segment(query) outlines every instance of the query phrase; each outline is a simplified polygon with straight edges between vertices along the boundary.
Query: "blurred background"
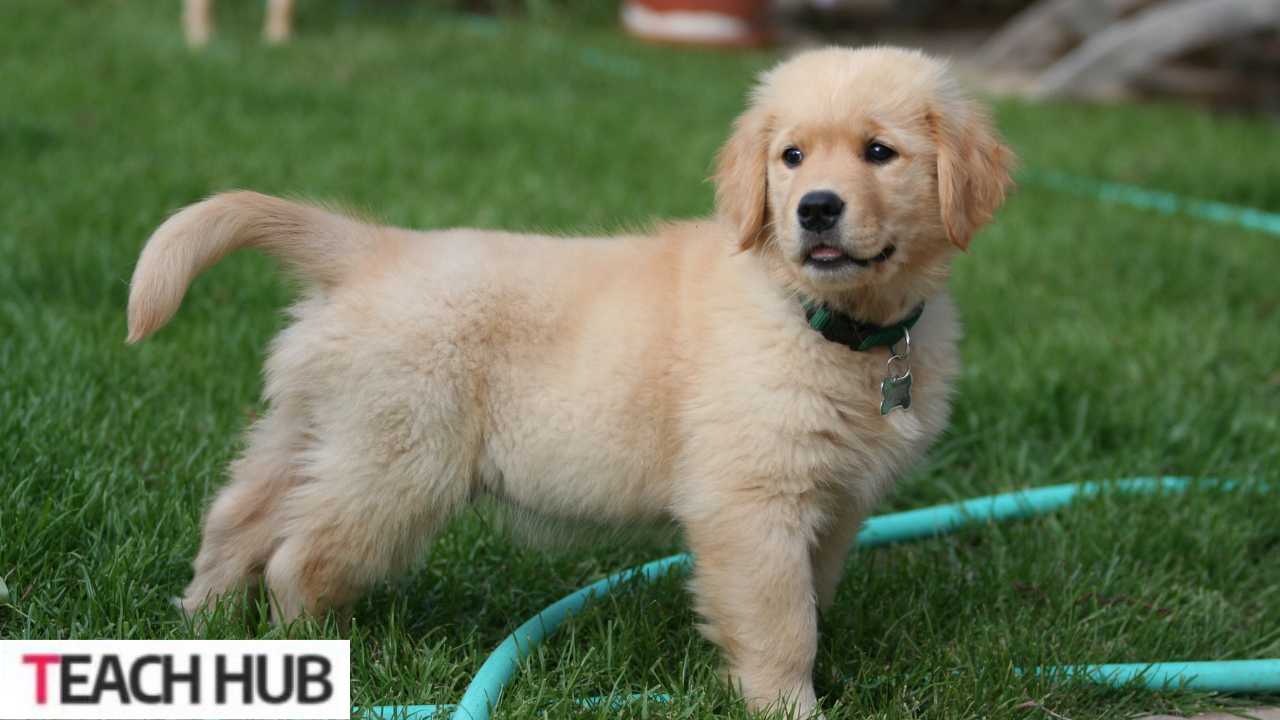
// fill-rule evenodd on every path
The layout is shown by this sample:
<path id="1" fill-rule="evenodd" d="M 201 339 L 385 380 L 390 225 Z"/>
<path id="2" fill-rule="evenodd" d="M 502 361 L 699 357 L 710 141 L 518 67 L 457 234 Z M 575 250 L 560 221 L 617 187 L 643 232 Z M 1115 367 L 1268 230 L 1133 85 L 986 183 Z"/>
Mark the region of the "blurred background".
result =
<path id="1" fill-rule="evenodd" d="M 604 26 L 616 20 L 627 33 L 648 41 L 675 45 L 721 47 L 790 47 L 829 42 L 852 44 L 885 42 L 917 46 L 950 56 L 971 72 L 974 82 L 992 90 L 1041 97 L 1061 96 L 1099 98 L 1175 96 L 1227 107 L 1280 111 L 1280 3 L 1272 0 L 402 0 L 345 0 L 341 10 L 352 13 L 377 11 L 373 6 L 426 2 L 476 17 L 520 17 Z M 192 46 L 207 45 L 215 27 L 213 0 L 183 0 L 185 33 Z M 265 0 L 264 39 L 272 43 L 286 42 L 292 34 L 297 0 Z"/>
<path id="2" fill-rule="evenodd" d="M 625 0 L 622 11 L 623 27 L 637 36 L 661 42 L 800 45 L 823 42 L 855 44 L 885 42 L 917 46 L 948 55 L 968 71 L 973 83 L 993 91 L 1040 97 L 1110 98 L 1178 97 L 1225 107 L 1278 111 L 1280 101 L 1280 2 L 1263 0 Z"/>

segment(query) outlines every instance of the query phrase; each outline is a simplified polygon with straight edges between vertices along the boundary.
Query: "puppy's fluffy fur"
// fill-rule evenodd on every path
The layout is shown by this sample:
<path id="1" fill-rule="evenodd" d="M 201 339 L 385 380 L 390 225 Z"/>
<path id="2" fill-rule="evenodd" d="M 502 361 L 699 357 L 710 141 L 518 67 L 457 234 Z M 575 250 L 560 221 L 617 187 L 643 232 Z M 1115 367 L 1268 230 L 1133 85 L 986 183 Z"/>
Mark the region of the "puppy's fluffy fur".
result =
<path id="1" fill-rule="evenodd" d="M 129 305 L 129 340 L 141 340 L 171 318 L 193 276 L 236 248 L 255 247 L 277 256 L 307 282 L 290 324 L 273 342 L 265 370 L 269 412 L 250 431 L 247 449 L 205 518 L 203 542 L 182 605 L 189 612 L 264 575 L 280 620 L 348 604 L 372 584 L 406 567 L 458 509 L 481 496 L 543 520 L 570 524 L 676 522 L 696 557 L 692 586 L 706 635 L 723 649 L 729 676 L 755 709 L 782 702 L 807 715 L 817 707 L 811 678 L 819 609 L 832 601 L 847 551 L 865 513 L 944 428 L 956 365 L 957 320 L 944 286 L 951 258 L 1003 202 L 1011 157 L 978 107 L 961 95 L 941 64 L 917 52 L 888 48 L 832 49 L 804 53 L 764 74 L 718 161 L 716 218 L 665 225 L 651 235 L 599 239 L 550 237 L 469 230 L 422 232 L 372 225 L 320 209 L 249 192 L 225 193 L 180 211 L 154 232 L 135 269 Z M 888 325 L 926 304 L 912 335 L 913 401 L 909 410 L 880 415 L 879 386 L 886 373 L 886 349 L 858 352 L 825 339 L 807 326 L 800 295 L 863 319 Z M 817 189 L 833 191 L 847 203 L 839 223 L 818 239 L 855 259 L 895 247 L 888 260 L 832 270 L 809 261 L 815 238 L 796 221 L 799 198 Z M 898 156 L 879 165 L 865 156 L 873 141 L 893 148 Z M 788 146 L 803 150 L 804 161 L 792 168 L 781 159 Z"/>

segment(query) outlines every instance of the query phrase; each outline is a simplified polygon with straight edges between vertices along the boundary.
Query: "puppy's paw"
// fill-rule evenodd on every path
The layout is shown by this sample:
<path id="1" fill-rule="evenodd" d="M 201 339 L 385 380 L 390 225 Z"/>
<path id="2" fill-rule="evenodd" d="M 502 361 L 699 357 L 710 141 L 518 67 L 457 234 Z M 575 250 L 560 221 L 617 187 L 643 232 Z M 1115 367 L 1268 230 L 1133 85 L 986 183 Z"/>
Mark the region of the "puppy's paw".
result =
<path id="1" fill-rule="evenodd" d="M 206 629 L 207 621 L 201 604 L 193 603 L 189 599 L 176 596 L 170 598 L 171 604 L 191 626 L 194 634 L 203 635 Z"/>

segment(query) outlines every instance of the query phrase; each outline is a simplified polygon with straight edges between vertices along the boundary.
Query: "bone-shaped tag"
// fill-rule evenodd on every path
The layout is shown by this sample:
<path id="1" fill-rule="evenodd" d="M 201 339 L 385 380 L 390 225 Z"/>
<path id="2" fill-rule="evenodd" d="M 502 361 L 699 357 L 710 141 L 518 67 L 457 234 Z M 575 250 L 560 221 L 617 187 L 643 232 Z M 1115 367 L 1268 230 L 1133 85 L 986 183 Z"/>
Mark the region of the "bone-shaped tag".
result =
<path id="1" fill-rule="evenodd" d="M 912 378 L 910 372 L 900 377 L 886 377 L 882 382 L 881 390 L 882 396 L 881 415 L 887 415 L 896 408 L 909 409 L 911 402 L 911 394 Z"/>

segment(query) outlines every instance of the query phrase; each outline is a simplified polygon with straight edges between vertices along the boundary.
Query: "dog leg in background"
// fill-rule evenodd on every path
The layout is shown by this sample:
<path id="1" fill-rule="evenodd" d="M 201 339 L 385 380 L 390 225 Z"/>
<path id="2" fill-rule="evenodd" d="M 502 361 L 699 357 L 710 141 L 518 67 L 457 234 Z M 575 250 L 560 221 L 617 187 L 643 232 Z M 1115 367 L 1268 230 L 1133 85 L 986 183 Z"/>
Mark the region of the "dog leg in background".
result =
<path id="1" fill-rule="evenodd" d="M 207 45 L 213 33 L 214 27 L 212 0 L 184 0 L 183 20 L 185 33 L 188 44 L 194 47 L 202 47 Z M 267 0 L 263 34 L 265 41 L 271 44 L 278 44 L 287 41 L 292 33 L 292 19 L 294 7 L 294 0 Z"/>
<path id="2" fill-rule="evenodd" d="M 294 0 L 267 0 L 266 20 L 264 26 L 264 37 L 267 42 L 273 44 L 278 44 L 288 40 L 291 35 Z"/>
<path id="3" fill-rule="evenodd" d="M 212 0 L 184 0 L 183 20 L 185 33 L 188 44 L 195 47 L 200 47 L 207 44 L 213 31 Z"/>
<path id="4" fill-rule="evenodd" d="M 815 716 L 818 707 L 811 678 L 817 650 L 817 614 L 811 558 L 812 534 L 798 518 L 793 498 L 773 498 L 750 504 L 735 502 L 720 511 L 686 524 L 686 532 L 695 561 L 692 585 L 699 613 L 704 620 L 702 633 L 724 651 L 730 682 L 740 691 L 752 710 L 774 709 L 799 719 Z"/>

